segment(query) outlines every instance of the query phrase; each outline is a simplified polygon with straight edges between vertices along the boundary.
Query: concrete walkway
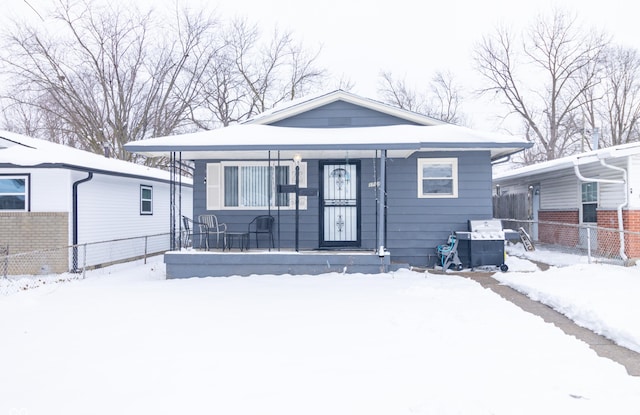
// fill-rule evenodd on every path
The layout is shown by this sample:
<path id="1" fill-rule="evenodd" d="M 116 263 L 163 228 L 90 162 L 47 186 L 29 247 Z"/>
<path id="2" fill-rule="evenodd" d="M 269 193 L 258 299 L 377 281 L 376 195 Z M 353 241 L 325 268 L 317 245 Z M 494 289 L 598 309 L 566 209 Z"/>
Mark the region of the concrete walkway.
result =
<path id="1" fill-rule="evenodd" d="M 587 343 L 599 356 L 607 358 L 619 363 L 625 367 L 629 375 L 640 376 L 640 354 L 614 343 L 610 340 L 576 324 L 571 320 L 549 307 L 539 302 L 533 300 L 506 285 L 502 285 L 492 277 L 493 273 L 475 272 L 461 272 L 454 275 L 466 277 L 477 282 L 518 306 L 525 311 L 542 317 L 545 321 L 555 325 L 567 334 L 575 337 Z"/>

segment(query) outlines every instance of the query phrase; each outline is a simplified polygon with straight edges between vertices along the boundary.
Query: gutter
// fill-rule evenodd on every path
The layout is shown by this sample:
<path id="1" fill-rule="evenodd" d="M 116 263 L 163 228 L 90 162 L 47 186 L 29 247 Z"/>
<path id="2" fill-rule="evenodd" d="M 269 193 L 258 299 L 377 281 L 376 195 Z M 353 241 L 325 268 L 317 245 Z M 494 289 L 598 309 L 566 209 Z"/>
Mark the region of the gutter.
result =
<path id="1" fill-rule="evenodd" d="M 627 172 L 625 169 L 607 164 L 605 160 L 606 156 L 605 154 L 599 154 L 598 157 L 600 163 L 603 167 L 618 171 L 622 173 L 623 177 L 621 180 L 586 178 L 580 172 L 577 158 L 574 162 L 574 172 L 579 180 L 589 182 L 616 184 L 624 184 L 624 200 L 617 208 L 617 212 L 619 236 L 619 244 L 620 250 L 619 254 L 623 261 L 627 262 L 628 258 L 625 253 L 624 227 L 622 209 L 628 205 L 628 189 Z"/>
<path id="2" fill-rule="evenodd" d="M 83 183 L 90 181 L 93 177 L 93 172 L 89 171 L 87 177 L 79 180 L 73 183 L 73 193 L 72 191 L 73 205 L 72 217 L 73 237 L 72 241 L 73 249 L 73 265 L 72 272 L 78 272 L 78 254 L 77 250 L 78 238 L 78 186 Z"/>

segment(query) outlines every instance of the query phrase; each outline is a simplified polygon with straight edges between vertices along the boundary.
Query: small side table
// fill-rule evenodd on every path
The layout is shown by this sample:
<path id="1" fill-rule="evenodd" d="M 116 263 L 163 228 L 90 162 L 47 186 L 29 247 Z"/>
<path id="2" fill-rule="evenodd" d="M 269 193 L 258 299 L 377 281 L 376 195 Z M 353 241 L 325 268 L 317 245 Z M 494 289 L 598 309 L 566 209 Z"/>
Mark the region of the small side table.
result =
<path id="1" fill-rule="evenodd" d="M 248 250 L 249 246 L 249 232 L 231 232 L 227 231 L 224 235 L 223 251 L 226 249 L 231 250 L 235 244 L 238 244 L 240 251 Z"/>

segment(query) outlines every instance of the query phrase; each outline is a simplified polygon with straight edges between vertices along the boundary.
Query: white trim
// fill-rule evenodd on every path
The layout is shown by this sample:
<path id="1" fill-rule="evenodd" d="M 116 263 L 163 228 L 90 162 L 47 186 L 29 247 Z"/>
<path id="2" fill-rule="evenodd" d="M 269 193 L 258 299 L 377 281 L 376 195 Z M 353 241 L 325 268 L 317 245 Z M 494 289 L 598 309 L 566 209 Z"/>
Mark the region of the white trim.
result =
<path id="1" fill-rule="evenodd" d="M 140 215 L 153 215 L 153 186 L 147 185 L 140 185 Z M 150 210 L 147 211 L 143 209 L 143 203 L 148 201 L 149 203 L 150 201 Z M 144 198 L 144 190 L 150 190 L 151 194 L 150 198 Z"/>
<path id="2" fill-rule="evenodd" d="M 458 198 L 458 183 L 459 179 L 458 174 L 458 158 L 417 158 L 417 194 L 418 198 Z M 426 164 L 450 164 L 452 168 L 452 193 L 448 194 L 424 194 L 422 190 L 423 188 L 423 166 Z"/>
<path id="3" fill-rule="evenodd" d="M 579 213 L 579 224 L 597 224 L 597 211 L 600 206 L 600 193 L 601 187 L 598 182 L 584 182 L 578 181 Z M 596 184 L 596 201 L 584 202 L 583 199 L 583 186 L 589 184 Z M 584 222 L 584 204 L 592 204 L 594 203 L 596 204 L 596 218 L 595 222 Z"/>
<path id="4" fill-rule="evenodd" d="M 27 174 L 22 175 L 20 174 L 12 174 L 8 175 L 0 174 L 0 179 L 4 180 L 23 179 L 25 180 L 25 187 L 24 192 L 16 193 L 8 193 L 0 192 L 0 196 L 24 195 L 24 209 L 0 209 L 0 212 L 24 212 L 28 211 L 30 204 L 30 199 L 29 201 L 30 193 L 29 189 L 30 187 L 30 176 Z"/>

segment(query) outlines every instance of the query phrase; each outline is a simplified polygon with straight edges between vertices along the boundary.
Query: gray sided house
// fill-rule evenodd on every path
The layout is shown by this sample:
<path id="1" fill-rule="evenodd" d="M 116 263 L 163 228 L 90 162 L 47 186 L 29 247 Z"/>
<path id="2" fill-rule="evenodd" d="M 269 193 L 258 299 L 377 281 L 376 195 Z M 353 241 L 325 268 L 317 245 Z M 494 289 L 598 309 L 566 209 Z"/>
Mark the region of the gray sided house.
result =
<path id="1" fill-rule="evenodd" d="M 251 238 L 251 249 L 243 253 L 215 250 L 208 257 L 202 255 L 180 256 L 180 266 L 171 267 L 177 256 L 166 255 L 168 277 L 262 273 L 307 273 L 331 270 L 353 272 L 378 270 L 391 264 L 434 266 L 436 259 L 436 246 L 443 243 L 452 231 L 467 229 L 468 219 L 486 219 L 492 216 L 491 182 L 492 162 L 529 147 L 522 138 L 485 133 L 452 125 L 339 90 L 310 98 L 300 99 L 262 114 L 242 124 L 205 132 L 145 140 L 128 144 L 127 150 L 150 155 L 171 154 L 184 160 L 193 160 L 195 164 L 193 215 L 213 214 L 232 231 L 245 232 L 250 221 L 259 214 L 275 217 L 274 247 L 270 249 L 273 263 L 247 268 L 252 253 L 257 253 L 255 239 Z M 319 257 L 316 268 L 297 268 L 293 265 Z M 356 266 L 359 260 L 369 261 L 372 267 Z M 301 189 L 296 210 L 295 184 Z M 269 246 L 261 239 L 261 251 Z"/>
<path id="2" fill-rule="evenodd" d="M 495 174 L 493 180 L 496 203 L 496 215 L 504 218 L 532 220 L 535 224 L 530 228 L 531 237 L 536 241 L 559 245 L 585 245 L 588 238 L 577 233 L 589 227 L 636 232 L 640 232 L 640 143 L 631 143 L 583 153 Z M 593 233 L 592 247 L 604 253 L 616 254 L 624 260 L 637 260 L 640 256 L 640 238 L 630 235 L 621 239 L 617 236 L 598 243 L 598 233 Z M 571 229 L 554 226 L 554 223 L 575 225 Z"/>
<path id="3" fill-rule="evenodd" d="M 92 245 L 86 248 L 65 249 L 70 246 L 152 235 L 161 235 L 149 240 L 148 252 L 163 252 L 171 247 L 168 231 L 170 220 L 170 197 L 173 180 L 169 172 L 110 158 L 51 142 L 0 130 L 0 248 L 9 252 L 8 266 L 3 257 L 0 261 L 0 278 L 5 272 L 14 275 L 75 271 L 84 266 L 98 266 L 144 254 L 144 239 L 133 240 L 130 246 Z M 191 212 L 192 194 L 191 178 L 182 180 L 183 210 Z M 34 251 L 39 252 L 27 257 L 26 253 Z"/>

